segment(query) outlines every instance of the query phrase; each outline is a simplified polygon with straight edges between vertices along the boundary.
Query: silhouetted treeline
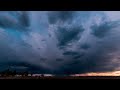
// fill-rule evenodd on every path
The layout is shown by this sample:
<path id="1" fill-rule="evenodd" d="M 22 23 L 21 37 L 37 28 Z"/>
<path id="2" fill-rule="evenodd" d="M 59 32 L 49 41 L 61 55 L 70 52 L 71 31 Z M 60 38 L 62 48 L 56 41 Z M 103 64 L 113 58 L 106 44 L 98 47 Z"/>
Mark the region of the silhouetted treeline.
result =
<path id="1" fill-rule="evenodd" d="M 27 71 L 23 72 L 16 72 L 16 70 L 12 71 L 11 72 L 8 68 L 7 70 L 0 72 L 0 75 L 3 76 L 12 76 L 19 75 L 24 76 L 28 76 L 29 73 Z M 32 74 L 31 73 L 31 75 L 32 75 Z"/>

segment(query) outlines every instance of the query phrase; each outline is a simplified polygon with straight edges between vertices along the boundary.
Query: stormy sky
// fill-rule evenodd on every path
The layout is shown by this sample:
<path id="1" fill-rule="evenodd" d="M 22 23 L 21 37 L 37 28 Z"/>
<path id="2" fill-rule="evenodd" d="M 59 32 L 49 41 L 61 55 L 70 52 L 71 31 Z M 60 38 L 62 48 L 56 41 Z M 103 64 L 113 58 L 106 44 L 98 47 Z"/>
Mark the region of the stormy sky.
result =
<path id="1" fill-rule="evenodd" d="M 0 71 L 4 70 L 9 68 L 13 70 L 24 71 L 28 71 L 34 73 L 42 73 L 63 74 L 87 73 L 92 72 L 104 72 L 115 71 L 120 70 L 120 11 L 0 11 Z"/>

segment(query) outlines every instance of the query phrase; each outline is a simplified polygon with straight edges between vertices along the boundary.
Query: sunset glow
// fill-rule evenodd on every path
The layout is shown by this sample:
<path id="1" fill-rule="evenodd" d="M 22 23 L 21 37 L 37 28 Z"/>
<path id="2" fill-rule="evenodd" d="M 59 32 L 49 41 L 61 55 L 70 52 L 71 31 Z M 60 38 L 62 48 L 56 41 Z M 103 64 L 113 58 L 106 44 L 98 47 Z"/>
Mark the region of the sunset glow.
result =
<path id="1" fill-rule="evenodd" d="M 92 73 L 94 72 L 82 74 L 75 74 L 71 76 L 120 76 L 120 71 L 114 71 L 112 72 L 100 72 Z"/>

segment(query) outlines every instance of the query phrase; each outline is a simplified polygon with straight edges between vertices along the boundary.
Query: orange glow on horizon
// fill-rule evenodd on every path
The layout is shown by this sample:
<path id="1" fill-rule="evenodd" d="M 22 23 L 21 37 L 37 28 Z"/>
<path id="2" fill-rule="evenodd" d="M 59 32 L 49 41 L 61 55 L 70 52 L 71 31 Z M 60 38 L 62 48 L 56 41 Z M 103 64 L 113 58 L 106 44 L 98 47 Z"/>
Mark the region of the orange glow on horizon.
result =
<path id="1" fill-rule="evenodd" d="M 76 74 L 70 76 L 120 76 L 120 71 L 114 71 L 110 72 L 94 72 L 82 74 Z"/>

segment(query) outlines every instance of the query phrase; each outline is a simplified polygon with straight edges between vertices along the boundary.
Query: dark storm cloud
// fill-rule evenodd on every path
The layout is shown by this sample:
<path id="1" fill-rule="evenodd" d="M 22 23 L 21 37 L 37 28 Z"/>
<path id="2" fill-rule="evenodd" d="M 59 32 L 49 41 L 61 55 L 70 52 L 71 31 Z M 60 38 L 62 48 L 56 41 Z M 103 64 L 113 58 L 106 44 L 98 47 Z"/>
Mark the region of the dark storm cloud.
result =
<path id="1" fill-rule="evenodd" d="M 74 55 L 73 59 L 76 59 L 74 60 L 79 59 L 85 55 L 84 53 L 80 53 L 76 55 Z"/>
<path id="2" fill-rule="evenodd" d="M 0 20 L 0 26 L 4 28 L 14 28 L 16 23 L 12 21 L 8 18 L 6 17 L 2 17 L 1 15 Z"/>
<path id="3" fill-rule="evenodd" d="M 115 58 L 116 56 L 117 58 L 116 51 L 118 55 L 120 54 L 119 49 L 120 51 L 119 44 L 120 46 L 119 40 L 120 42 L 119 27 L 119 21 L 114 21 L 106 20 L 106 15 L 102 12 L 85 12 L 81 11 L 76 13 L 77 12 L 72 11 L 68 12 L 66 11 L 50 12 L 42 12 L 38 13 L 32 12 L 16 12 L 12 11 L 14 12 L 4 12 L 8 14 L 0 14 L 0 67 L 1 65 L 0 70 L 6 69 L 9 66 L 15 69 L 20 69 L 27 70 L 34 73 L 47 73 L 62 74 L 66 74 L 81 73 L 90 72 L 109 71 L 114 70 L 119 67 L 119 62 L 120 61 Z M 29 27 L 30 25 L 30 29 L 29 32 L 20 32 L 20 29 L 24 31 L 25 31 L 27 27 Z M 8 32 L 7 29 L 13 29 Z M 60 47 L 64 47 L 64 49 L 60 49 Z M 31 28 L 31 24 L 33 24 L 32 27 L 32 31 Z M 44 34 L 42 33 L 40 32 L 44 32 Z M 14 31 L 17 30 L 17 32 Z M 50 34 L 47 33 L 50 32 Z"/>
<path id="4" fill-rule="evenodd" d="M 0 14 L 0 27 L 10 29 L 23 30 L 27 30 L 25 28 L 29 26 L 30 25 L 29 21 L 29 17 L 27 12 L 25 11 L 18 12 L 12 11 L 10 12 L 0 12 L 1 16 Z"/>
<path id="5" fill-rule="evenodd" d="M 63 61 L 63 59 L 59 58 L 57 58 L 56 61 L 59 62 Z"/>
<path id="6" fill-rule="evenodd" d="M 21 14 L 19 18 L 20 22 L 21 25 L 25 27 L 28 27 L 30 25 L 30 21 L 29 18 L 30 20 L 29 15 L 26 11 L 22 11 L 24 12 L 21 12 Z"/>
<path id="7" fill-rule="evenodd" d="M 72 56 L 80 54 L 78 52 L 68 51 L 67 51 L 62 54 L 64 55 L 72 55 Z"/>
<path id="8" fill-rule="evenodd" d="M 44 58 L 40 58 L 41 61 L 46 61 L 48 59 Z"/>
<path id="9" fill-rule="evenodd" d="M 110 30 L 115 27 L 119 25 L 120 23 L 120 21 L 117 21 L 113 22 L 106 22 L 99 25 L 100 26 L 95 25 L 91 26 L 92 32 L 93 35 L 99 38 L 101 38 L 107 36 Z"/>
<path id="10" fill-rule="evenodd" d="M 13 50 L 8 47 L 7 45 L 2 45 L 1 43 L 0 48 L 0 63 L 3 62 L 16 61 L 14 60 L 18 59 L 16 55 Z"/>
<path id="11" fill-rule="evenodd" d="M 114 60 L 113 56 L 109 56 L 109 53 L 114 53 L 118 50 L 116 48 L 116 44 L 118 44 L 118 42 L 116 41 L 119 36 L 115 39 L 115 37 L 113 41 L 112 40 L 114 35 L 114 37 L 116 36 L 116 32 L 118 32 L 115 30 L 118 30 L 120 22 L 118 21 L 103 21 L 103 22 L 98 25 L 98 26 L 96 25 L 92 26 L 91 29 L 93 35 L 99 38 L 108 37 L 111 39 L 102 39 L 102 42 L 94 44 L 89 45 L 89 43 L 83 43 L 80 45 L 81 49 L 84 49 L 85 51 L 85 53 L 84 54 L 74 56 L 74 53 L 68 51 L 68 53 L 64 52 L 63 54 L 72 56 L 73 58 L 74 59 L 70 59 L 70 61 L 63 66 L 57 71 L 55 72 L 60 74 L 60 72 L 64 74 L 82 73 L 91 72 L 102 72 L 115 70 L 118 66 L 119 68 L 119 63 L 118 63 L 119 61 L 112 63 L 110 63 L 114 61 Z M 95 41 L 91 41 L 91 42 L 95 42 L 100 41 L 96 38 L 95 37 Z M 80 54 L 81 51 L 79 51 L 79 54 Z M 115 29 L 116 28 L 118 29 Z M 110 33 L 111 32 L 113 33 Z"/>
<path id="12" fill-rule="evenodd" d="M 90 48 L 90 45 L 86 43 L 80 45 L 82 49 L 86 49 L 85 50 Z"/>
<path id="13" fill-rule="evenodd" d="M 81 37 L 79 36 L 84 30 L 82 26 L 77 26 L 75 27 L 70 28 L 64 27 L 58 27 L 58 29 L 56 33 L 58 41 L 59 41 L 59 45 L 58 43 L 59 46 L 64 46 L 68 44 L 69 42 L 77 40 Z"/>
<path id="14" fill-rule="evenodd" d="M 85 54 L 83 57 L 78 59 L 77 63 L 72 62 L 64 67 L 64 72 L 65 74 L 68 70 L 69 72 L 67 73 L 75 73 L 79 72 L 79 73 L 94 72 L 99 72 L 112 71 L 116 69 L 116 67 L 119 67 L 119 60 L 113 63 L 111 63 L 113 60 L 114 62 L 114 60 L 113 56 L 109 56 L 108 54 L 112 52 L 113 53 L 114 53 L 118 50 L 114 47 L 116 47 L 116 42 L 112 41 L 112 39 L 111 39 L 107 41 L 106 40 L 102 40 L 105 42 L 103 44 L 101 41 L 101 45 L 99 48 L 99 44 L 98 46 L 97 44 L 91 52 Z M 71 60 L 73 61 L 77 60 L 75 59 Z M 93 54 L 92 52 L 93 51 L 95 50 L 95 51 Z M 115 29 L 111 28 L 109 28 L 113 30 Z M 109 33 L 108 35 L 110 35 Z"/>
<path id="15" fill-rule="evenodd" d="M 0 65 L 0 69 L 1 67 L 0 71 L 3 71 L 8 69 L 13 70 L 17 70 L 17 72 L 22 71 L 27 71 L 31 73 L 45 73 L 49 72 L 49 71 L 41 67 L 36 66 L 30 63 L 18 61 L 19 62 L 12 61 L 10 62 L 2 62 Z"/>
<path id="16" fill-rule="evenodd" d="M 110 60 L 109 59 L 103 58 L 104 57 L 99 54 L 99 55 L 94 54 L 94 55 L 88 57 L 86 54 L 85 57 L 81 59 L 80 57 L 80 59 L 76 59 L 74 58 L 73 60 L 62 67 L 61 68 L 58 72 L 55 73 L 60 73 L 61 71 L 61 74 L 74 74 L 79 73 L 94 72 L 101 72 L 102 70 L 102 72 L 106 71 L 110 71 L 114 70 L 117 64 L 111 64 L 113 65 L 110 64 L 109 66 Z"/>
<path id="17" fill-rule="evenodd" d="M 74 56 L 73 59 L 77 59 L 81 58 L 82 55 L 76 55 L 78 56 Z"/>
<path id="18" fill-rule="evenodd" d="M 52 11 L 54 12 L 49 12 L 48 15 L 48 19 L 50 24 L 54 24 L 58 21 L 62 21 L 65 22 L 71 20 L 72 20 L 72 19 L 74 16 L 75 12 L 73 11 Z"/>

